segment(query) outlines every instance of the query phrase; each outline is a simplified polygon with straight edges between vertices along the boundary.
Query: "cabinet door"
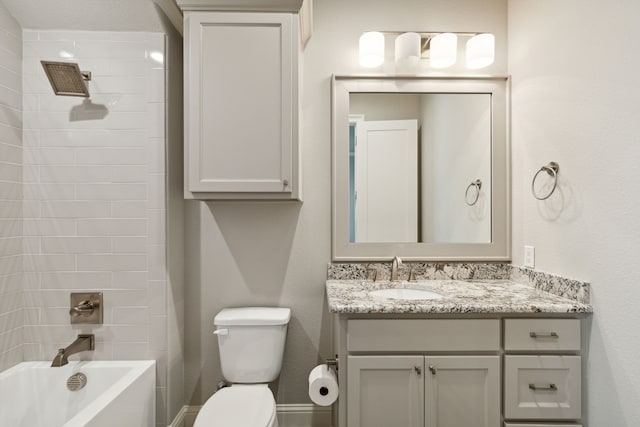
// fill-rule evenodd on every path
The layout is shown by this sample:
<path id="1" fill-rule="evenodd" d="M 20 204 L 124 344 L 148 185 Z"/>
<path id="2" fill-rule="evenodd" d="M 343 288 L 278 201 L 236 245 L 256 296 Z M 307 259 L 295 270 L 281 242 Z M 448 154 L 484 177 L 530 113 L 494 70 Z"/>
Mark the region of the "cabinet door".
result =
<path id="1" fill-rule="evenodd" d="M 291 193 L 293 185 L 292 145 L 294 140 L 294 119 L 297 109 L 297 31 L 293 14 L 263 13 L 190 12 L 186 14 L 185 60 L 185 134 L 186 192 L 243 193 Z"/>
<path id="2" fill-rule="evenodd" d="M 440 357 L 426 357 L 425 366 L 425 427 L 500 427 L 500 361 L 499 356 L 444 356 Z"/>
<path id="3" fill-rule="evenodd" d="M 347 398 L 348 410 L 347 418 L 349 427 L 423 427 L 424 384 L 423 380 L 424 372 L 424 356 L 348 356 Z"/>

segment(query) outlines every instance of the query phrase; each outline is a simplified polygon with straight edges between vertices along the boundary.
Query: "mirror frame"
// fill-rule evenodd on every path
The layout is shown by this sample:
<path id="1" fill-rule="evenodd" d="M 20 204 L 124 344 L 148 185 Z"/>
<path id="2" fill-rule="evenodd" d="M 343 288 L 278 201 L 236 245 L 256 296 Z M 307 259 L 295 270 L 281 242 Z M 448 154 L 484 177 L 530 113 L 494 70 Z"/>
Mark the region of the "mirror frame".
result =
<path id="1" fill-rule="evenodd" d="M 332 78 L 332 260 L 337 262 L 354 261 L 385 261 L 397 256 L 409 261 L 511 261 L 510 183 L 509 138 L 509 77 L 426 77 L 370 76 L 334 76 Z M 491 177 L 492 189 L 491 212 L 491 242 L 483 243 L 356 243 L 349 243 L 349 205 L 348 178 L 349 174 L 348 151 L 349 96 L 352 93 L 473 93 L 491 94 Z"/>

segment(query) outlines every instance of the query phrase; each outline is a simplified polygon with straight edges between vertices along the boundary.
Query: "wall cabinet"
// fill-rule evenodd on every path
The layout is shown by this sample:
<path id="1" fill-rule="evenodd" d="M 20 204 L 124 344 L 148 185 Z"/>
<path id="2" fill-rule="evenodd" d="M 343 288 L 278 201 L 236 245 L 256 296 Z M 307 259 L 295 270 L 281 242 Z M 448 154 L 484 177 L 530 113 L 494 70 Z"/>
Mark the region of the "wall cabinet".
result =
<path id="1" fill-rule="evenodd" d="M 300 199 L 298 132 L 298 60 L 300 45 L 298 34 L 298 15 L 291 13 L 266 13 L 185 11 L 185 197 L 200 199 L 276 199 L 295 200 Z"/>
<path id="2" fill-rule="evenodd" d="M 466 427 L 502 427 L 504 418 L 504 427 L 580 427 L 582 393 L 581 320 L 577 318 L 475 318 L 410 318 L 340 315 L 335 335 L 340 367 L 338 373 L 341 393 L 335 425 L 339 427 Z"/>

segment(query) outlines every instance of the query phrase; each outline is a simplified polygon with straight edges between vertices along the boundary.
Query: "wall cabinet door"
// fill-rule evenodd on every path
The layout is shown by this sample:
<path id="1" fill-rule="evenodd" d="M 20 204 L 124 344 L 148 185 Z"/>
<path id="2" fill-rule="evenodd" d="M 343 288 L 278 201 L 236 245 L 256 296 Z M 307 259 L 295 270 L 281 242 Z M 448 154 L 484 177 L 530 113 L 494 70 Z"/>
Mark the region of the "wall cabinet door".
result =
<path id="1" fill-rule="evenodd" d="M 185 197 L 205 199 L 261 199 L 298 199 L 297 111 L 298 107 L 298 36 L 297 15 L 286 13 L 185 12 Z"/>
<path id="2" fill-rule="evenodd" d="M 348 403 L 347 426 L 352 427 L 421 427 L 425 424 L 423 420 L 424 408 L 424 356 L 348 356 L 348 362 L 347 397 Z"/>
<path id="3" fill-rule="evenodd" d="M 425 427 L 500 427 L 500 356 L 443 356 L 441 357 L 426 357 L 425 366 Z"/>

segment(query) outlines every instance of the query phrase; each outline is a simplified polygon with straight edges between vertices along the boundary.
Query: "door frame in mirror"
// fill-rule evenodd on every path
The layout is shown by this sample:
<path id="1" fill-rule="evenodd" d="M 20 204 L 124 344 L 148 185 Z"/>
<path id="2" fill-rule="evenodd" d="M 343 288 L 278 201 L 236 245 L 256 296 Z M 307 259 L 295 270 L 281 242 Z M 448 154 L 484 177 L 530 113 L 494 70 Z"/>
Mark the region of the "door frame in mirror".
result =
<path id="1" fill-rule="evenodd" d="M 510 165 L 509 122 L 509 82 L 509 77 L 439 77 L 357 76 L 334 76 L 332 78 L 332 260 L 337 262 L 350 261 L 378 261 L 389 260 L 396 256 L 412 261 L 511 261 Z M 492 186 L 491 209 L 491 242 L 479 243 L 349 243 L 349 165 L 348 161 L 349 145 L 348 125 L 349 121 L 349 97 L 351 93 L 476 93 L 491 94 L 491 180 Z"/>

